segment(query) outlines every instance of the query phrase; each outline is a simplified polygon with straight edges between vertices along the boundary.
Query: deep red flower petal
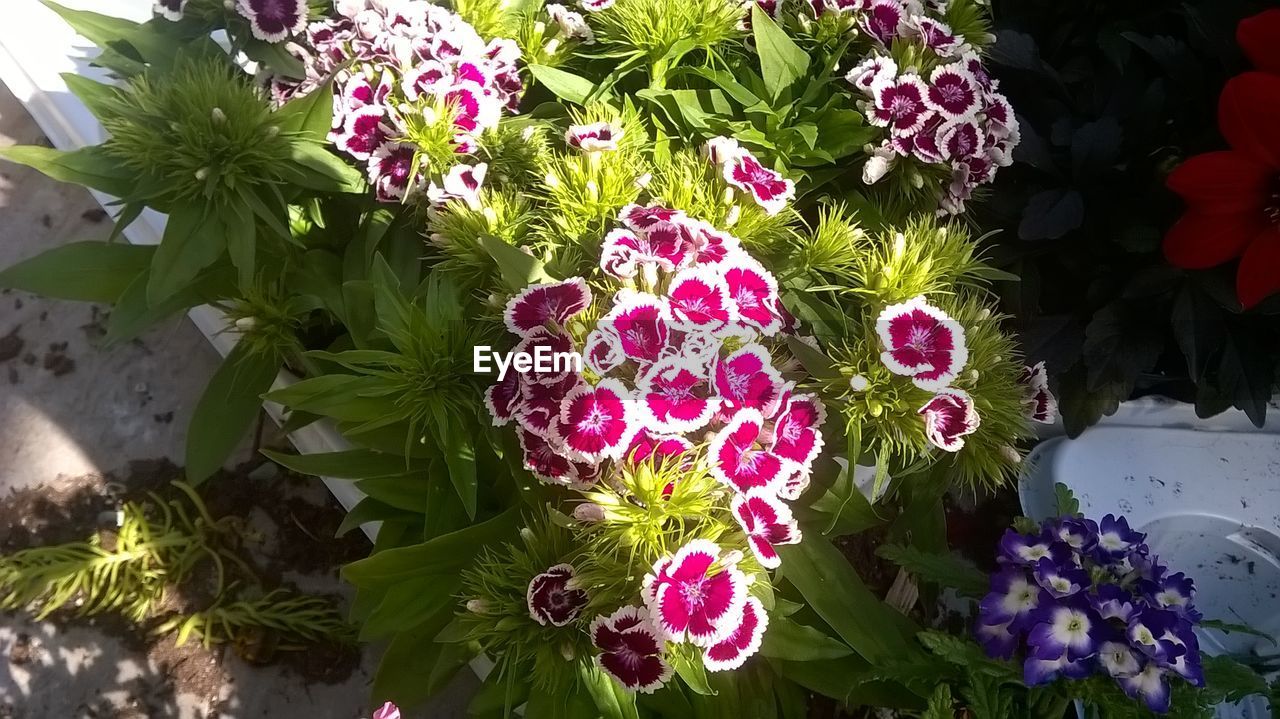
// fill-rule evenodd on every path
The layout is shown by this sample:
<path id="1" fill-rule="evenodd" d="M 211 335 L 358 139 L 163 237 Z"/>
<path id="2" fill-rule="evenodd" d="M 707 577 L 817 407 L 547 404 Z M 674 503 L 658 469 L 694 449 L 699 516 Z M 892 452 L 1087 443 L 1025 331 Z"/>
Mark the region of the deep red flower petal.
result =
<path id="1" fill-rule="evenodd" d="M 1280 290 L 1280 230 L 1269 228 L 1258 235 L 1245 251 L 1238 268 L 1237 277 L 1237 295 L 1244 308 L 1248 309 Z"/>
<path id="2" fill-rule="evenodd" d="M 1163 246 L 1165 257 L 1173 265 L 1187 269 L 1204 269 L 1221 264 L 1239 256 L 1258 233 L 1263 229 L 1261 212 L 1211 214 L 1190 210 L 1165 235 Z"/>
<path id="3" fill-rule="evenodd" d="M 1237 41 L 1256 68 L 1271 73 L 1280 74 L 1280 9 L 1271 9 L 1242 20 L 1237 27 Z"/>
<path id="4" fill-rule="evenodd" d="M 1280 169 L 1280 75 L 1272 75 L 1261 72 L 1246 72 L 1229 80 L 1222 93 L 1219 104 L 1219 128 L 1233 149 L 1255 158 L 1273 168 Z"/>
<path id="5" fill-rule="evenodd" d="M 1249 210 L 1260 212 L 1266 200 L 1271 180 L 1276 171 L 1239 152 L 1231 151 L 1218 151 L 1190 157 L 1173 171 L 1167 179 L 1167 186 L 1178 194 L 1198 211 L 1208 213 L 1242 212 Z"/>

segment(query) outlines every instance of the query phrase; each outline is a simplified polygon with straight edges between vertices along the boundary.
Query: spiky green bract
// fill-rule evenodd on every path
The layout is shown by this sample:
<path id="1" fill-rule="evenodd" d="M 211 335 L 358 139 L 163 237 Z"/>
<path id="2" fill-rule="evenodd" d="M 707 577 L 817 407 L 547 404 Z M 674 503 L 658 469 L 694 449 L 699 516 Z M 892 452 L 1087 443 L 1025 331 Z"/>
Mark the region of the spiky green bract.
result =
<path id="1" fill-rule="evenodd" d="M 544 626 L 531 618 L 527 600 L 528 585 L 536 576 L 561 563 L 577 566 L 583 551 L 570 530 L 549 521 L 547 512 L 540 511 L 529 515 L 527 526 L 520 531 L 521 541 L 489 549 L 464 573 L 461 600 L 466 608 L 457 617 L 460 639 L 475 644 L 483 653 L 496 661 L 495 669 L 502 684 L 508 676 L 518 683 L 532 682 L 547 693 L 564 695 L 575 690 L 581 664 L 591 665 L 594 654 L 588 630 L 593 614 L 585 610 L 564 627 Z"/>
<path id="2" fill-rule="evenodd" d="M 638 181 L 650 167 L 644 152 L 649 143 L 648 130 L 635 108 L 628 103 L 619 112 L 604 105 L 594 105 L 571 114 L 569 123 L 575 126 L 609 121 L 623 131 L 616 150 L 587 153 L 568 148 L 543 154 L 541 165 L 542 184 L 535 190 L 543 208 L 535 235 L 539 251 L 547 255 L 550 270 L 554 276 L 568 276 L 596 263 L 605 234 L 614 226 L 619 211 L 640 196 L 641 186 Z"/>
<path id="3" fill-rule="evenodd" d="M 431 245 L 444 255 L 444 259 L 437 265 L 437 269 L 457 277 L 465 286 L 477 288 L 485 287 L 495 279 L 496 266 L 493 256 L 485 249 L 481 237 L 489 236 L 512 246 L 519 246 L 529 233 L 534 220 L 529 200 L 523 193 L 510 189 L 482 189 L 479 208 L 460 200 L 449 201 L 441 211 L 431 213 L 428 222 L 428 238 Z"/>
<path id="4" fill-rule="evenodd" d="M 102 122 L 111 137 L 103 144 L 104 151 L 138 174 L 140 198 L 163 209 L 176 202 L 203 199 L 221 207 L 233 203 L 244 191 L 280 181 L 280 166 L 289 159 L 289 143 L 282 140 L 265 95 L 224 57 L 201 56 L 180 58 L 172 69 L 151 68 L 147 73 L 128 82 L 123 93 L 113 95 L 103 103 Z"/>
<path id="5" fill-rule="evenodd" d="M 661 80 L 661 71 L 667 62 L 679 59 L 678 55 L 698 48 L 708 53 L 725 41 L 743 36 L 739 25 L 748 6 L 739 3 L 716 0 L 618 0 L 612 7 L 592 15 L 593 24 L 597 28 L 596 39 L 608 50 L 642 54 L 655 64 L 655 80 Z"/>
<path id="6" fill-rule="evenodd" d="M 283 280 L 269 280 L 259 277 L 253 284 L 240 288 L 240 298 L 216 305 L 226 314 L 228 324 L 252 352 L 289 357 L 302 350 L 300 332 L 308 316 L 315 307 L 314 302 L 307 297 L 291 293 L 286 287 Z"/>
<path id="7" fill-rule="evenodd" d="M 704 221 L 736 236 L 753 257 L 765 262 L 776 257 L 794 236 L 795 212 L 789 207 L 774 215 L 769 215 L 750 198 L 734 191 L 725 181 L 718 167 L 691 148 L 671 153 L 655 163 L 652 178 L 646 189 L 651 202 L 668 207 L 679 208 L 690 216 Z"/>
<path id="8" fill-rule="evenodd" d="M 497 37 L 509 37 L 513 28 L 522 20 L 517 8 L 521 3 L 513 3 L 508 0 L 454 0 L 451 4 L 453 10 L 475 29 L 480 36 L 487 40 Z"/>
<path id="9" fill-rule="evenodd" d="M 607 614 L 620 605 L 639 602 L 638 591 L 645 575 L 659 558 L 673 554 L 690 541 L 699 538 L 721 543 L 726 548 L 746 546 L 740 526 L 730 513 L 731 490 L 714 479 L 702 463 L 688 468 L 677 462 L 659 463 L 650 459 L 622 472 L 617 482 L 600 484 L 582 493 L 584 502 L 600 506 L 604 520 L 584 525 L 582 540 L 584 546 L 583 559 L 578 569 L 578 584 L 587 590 L 591 599 L 587 610 Z M 746 573 L 764 575 L 753 556 L 747 555 L 737 565 Z"/>
<path id="10" fill-rule="evenodd" d="M 966 232 L 957 225 L 918 220 L 898 230 L 866 232 L 835 207 L 821 213 L 812 233 L 796 239 L 791 256 L 810 276 L 789 283 L 802 291 L 792 296 L 797 313 L 812 325 L 836 372 L 827 378 L 810 381 L 826 399 L 840 409 L 846 432 L 860 436 L 861 448 L 897 472 L 935 462 L 947 463 L 953 480 L 965 488 L 1001 486 L 1013 473 L 1019 460 L 1018 442 L 1032 434 L 1022 406 L 1023 391 L 1019 383 L 1023 367 L 1015 342 L 1002 329 L 983 279 L 989 269 L 980 261 Z M 965 446 L 957 453 L 942 452 L 928 441 L 919 411 L 935 394 L 919 388 L 909 378 L 893 374 L 881 361 L 882 346 L 876 331 L 876 320 L 885 307 L 922 295 L 963 326 L 969 354 L 964 371 L 951 384 L 970 394 L 982 422 L 976 432 L 965 437 Z"/>

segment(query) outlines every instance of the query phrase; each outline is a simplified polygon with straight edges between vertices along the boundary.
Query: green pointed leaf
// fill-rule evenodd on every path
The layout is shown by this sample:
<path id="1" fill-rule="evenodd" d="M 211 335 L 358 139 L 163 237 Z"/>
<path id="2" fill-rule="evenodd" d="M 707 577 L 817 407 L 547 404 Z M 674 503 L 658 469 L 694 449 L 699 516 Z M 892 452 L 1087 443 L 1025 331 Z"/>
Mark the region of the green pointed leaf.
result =
<path id="1" fill-rule="evenodd" d="M 463 567 L 470 563 L 483 548 L 492 542 L 507 538 L 515 532 L 520 516 L 518 507 L 514 507 L 491 519 L 439 537 L 421 544 L 381 551 L 367 558 L 350 564 L 343 568 L 342 575 L 348 581 L 360 587 L 388 587 L 409 578 L 426 575 L 444 575 L 455 574 Z"/>
<path id="2" fill-rule="evenodd" d="M 177 205 L 169 215 L 161 243 L 152 259 L 147 295 L 150 304 L 161 303 L 192 283 L 198 274 L 218 260 L 226 249 L 226 229 L 219 215 L 207 213 L 203 207 L 193 204 Z"/>
<path id="3" fill-rule="evenodd" d="M 108 157 L 100 146 L 87 147 L 67 152 L 40 146 L 12 146 L 0 149 L 0 158 L 31 167 L 51 178 L 63 182 L 81 185 L 120 198 L 127 198 L 134 191 L 136 176 L 123 169 L 118 159 Z"/>
<path id="4" fill-rule="evenodd" d="M 772 616 L 760 650 L 762 656 L 791 661 L 810 661 L 836 659 L 851 655 L 853 651 L 842 642 L 812 627 L 796 623 L 785 617 Z"/>
<path id="5" fill-rule="evenodd" d="M 587 98 L 591 95 L 594 85 L 591 81 L 578 75 L 545 65 L 531 64 L 528 68 L 536 80 L 558 97 L 566 101 L 579 105 L 585 105 Z"/>
<path id="6" fill-rule="evenodd" d="M 194 483 L 202 482 L 217 471 L 248 431 L 261 408 L 263 394 L 268 391 L 281 366 L 281 358 L 273 353 L 252 351 L 247 342 L 239 342 L 227 357 L 211 379 L 195 408 L 188 430 L 186 453 L 186 471 L 188 479 Z"/>
<path id="7" fill-rule="evenodd" d="M 752 5 L 752 28 L 765 86 L 771 97 L 777 98 L 782 91 L 806 75 L 809 63 L 809 55 L 794 42 L 788 36 L 762 8 Z"/>
<path id="8" fill-rule="evenodd" d="M 876 552 L 878 556 L 885 558 L 921 579 L 941 586 L 955 589 L 962 594 L 979 597 L 985 595 L 989 588 L 988 577 L 974 565 L 953 554 L 938 554 L 924 551 L 915 546 L 886 544 L 879 547 Z"/>
<path id="9" fill-rule="evenodd" d="M 496 262 L 502 275 L 508 286 L 515 290 L 520 290 L 531 284 L 552 280 L 545 272 L 542 262 L 531 255 L 490 235 L 482 234 L 479 238 L 481 246 Z"/>
<path id="10" fill-rule="evenodd" d="M 448 470 L 451 482 L 469 518 L 474 519 L 477 505 L 478 484 L 476 474 L 476 457 L 470 428 L 449 413 L 444 406 L 436 404 L 432 406 L 435 419 L 435 427 Z"/>
<path id="11" fill-rule="evenodd" d="M 911 621 L 885 604 L 869 590 L 840 551 L 824 538 L 808 535 L 801 544 L 779 547 L 785 578 L 797 587 L 812 608 L 827 622 L 854 651 L 872 663 L 882 659 L 901 658 L 915 649 L 909 639 L 916 629 Z"/>
<path id="12" fill-rule="evenodd" d="M 234 203 L 219 215 L 225 223 L 225 239 L 231 262 L 237 268 L 240 287 L 247 289 L 254 286 L 256 258 L 256 223 L 252 210 L 243 204 Z"/>
<path id="13" fill-rule="evenodd" d="M 192 284 L 156 305 L 148 302 L 147 291 L 151 269 L 147 268 L 133 278 L 124 292 L 116 301 L 108 319 L 104 344 L 110 346 L 131 340 L 158 322 L 180 311 L 218 299 L 234 296 L 236 291 L 234 270 L 226 266 L 216 266 L 201 274 Z"/>
<path id="14" fill-rule="evenodd" d="M 97 119 L 102 120 L 112 100 L 119 96 L 121 91 L 113 85 L 98 82 L 74 73 L 67 72 L 59 74 L 70 91 L 83 103 Z"/>
<path id="15" fill-rule="evenodd" d="M 618 683 L 591 664 L 583 663 L 578 666 L 581 683 L 593 701 L 601 719 L 638 719 L 639 714 L 636 705 L 636 695 L 623 689 Z"/>
<path id="16" fill-rule="evenodd" d="M 357 449 L 324 453 L 290 454 L 262 448 L 262 453 L 273 461 L 293 471 L 306 475 L 346 479 L 363 479 L 401 475 L 411 468 L 403 456 L 363 449 Z"/>
<path id="17" fill-rule="evenodd" d="M 380 700 L 394 701 L 398 706 L 407 707 L 424 702 L 445 685 L 448 677 L 467 662 L 458 653 L 458 645 L 440 644 L 431 640 L 450 617 L 446 612 L 442 617 L 404 630 L 397 634 L 387 647 L 374 677 L 372 692 Z"/>
<path id="18" fill-rule="evenodd" d="M 298 141 L 290 144 L 290 160 L 297 165 L 298 171 L 292 175 L 302 187 L 322 192 L 353 193 L 362 192 L 365 188 L 364 175 L 322 146 L 309 142 Z"/>
<path id="19" fill-rule="evenodd" d="M 430 497 L 428 479 L 423 473 L 371 478 L 356 481 L 355 485 L 361 492 L 390 506 L 423 515 L 427 510 Z"/>
<path id="20" fill-rule="evenodd" d="M 378 521 L 383 521 L 389 518 L 399 516 L 402 512 L 370 497 L 365 497 L 347 512 L 335 533 L 334 537 L 341 537 L 367 523 Z"/>
<path id="21" fill-rule="evenodd" d="M 787 336 L 787 343 L 788 349 L 804 367 L 806 371 L 816 379 L 838 379 L 840 375 L 831 359 L 820 350 L 809 345 L 792 336 Z"/>
<path id="22" fill-rule="evenodd" d="M 97 242 L 74 242 L 54 248 L 0 271 L 0 287 L 25 291 L 44 296 L 78 301 L 113 303 L 123 294 L 130 284 L 151 262 L 156 247 Z"/>

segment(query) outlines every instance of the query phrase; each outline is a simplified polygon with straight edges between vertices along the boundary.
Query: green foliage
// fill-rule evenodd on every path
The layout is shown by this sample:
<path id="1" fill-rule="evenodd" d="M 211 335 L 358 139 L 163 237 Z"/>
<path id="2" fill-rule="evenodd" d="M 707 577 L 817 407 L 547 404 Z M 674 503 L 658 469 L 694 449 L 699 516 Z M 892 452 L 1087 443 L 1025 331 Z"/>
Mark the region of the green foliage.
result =
<path id="1" fill-rule="evenodd" d="M 925 581 L 952 588 L 963 594 L 979 597 L 988 592 L 989 584 L 987 576 L 971 563 L 953 554 L 937 554 L 924 551 L 916 547 L 907 545 L 886 545 L 878 547 L 876 554 L 891 561 Z"/>
<path id="2" fill-rule="evenodd" d="M 186 473 L 189 481 L 199 484 L 217 472 L 248 431 L 261 411 L 262 396 L 268 391 L 280 368 L 281 356 L 270 352 L 255 352 L 251 343 L 242 341 L 232 351 L 211 378 L 195 408 L 188 430 L 186 452 Z"/>
<path id="3" fill-rule="evenodd" d="M 99 242 L 74 242 L 45 251 L 39 255 L 0 271 L 0 287 L 15 289 L 58 298 L 82 301 L 108 303 L 117 301 L 137 275 L 150 265 L 155 248 L 151 247 Z"/>
<path id="4" fill-rule="evenodd" d="M 353 642 L 355 637 L 352 627 L 342 617 L 331 601 L 319 597 L 298 595 L 288 590 L 278 589 L 259 597 L 229 601 L 220 600 L 209 608 L 186 615 L 174 616 L 155 629 L 156 634 L 174 634 L 177 647 L 192 639 L 201 642 L 206 648 L 228 642 L 249 643 L 266 632 L 271 632 L 274 650 L 301 650 L 320 642 Z"/>

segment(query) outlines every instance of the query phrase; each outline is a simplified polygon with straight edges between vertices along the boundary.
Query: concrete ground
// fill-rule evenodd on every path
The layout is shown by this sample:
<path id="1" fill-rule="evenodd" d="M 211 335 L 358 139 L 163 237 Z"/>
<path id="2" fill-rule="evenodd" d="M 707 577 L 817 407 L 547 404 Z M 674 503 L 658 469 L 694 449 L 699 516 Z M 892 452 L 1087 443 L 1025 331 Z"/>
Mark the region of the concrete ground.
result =
<path id="1" fill-rule="evenodd" d="M 172 318 L 133 343 L 108 349 L 97 347 L 105 308 L 5 291 L 0 297 L 0 502 L 23 489 L 51 495 L 86 487 L 91 494 L 108 492 L 106 473 L 125 478 L 131 460 L 166 458 L 181 462 L 185 428 L 194 404 L 220 358 L 186 317 Z M 333 683 L 310 680 L 286 667 L 251 667 L 228 650 L 200 656 L 208 668 L 194 668 L 213 677 L 217 696 L 184 695 L 175 668 L 138 649 L 129 637 L 84 621 L 36 623 L 19 615 L 0 614 L 0 717 L 94 717 L 367 717 L 371 712 L 367 686 L 377 657 L 368 649 L 348 675 Z M 62 242 L 104 238 L 111 228 L 93 198 L 81 188 L 59 184 L 25 168 L 0 162 L 0 268 Z M 15 98 L 0 85 L 0 145 L 42 143 L 44 136 Z M 477 680 L 465 675 L 422 717 L 460 717 Z M 323 594 L 347 594 L 333 571 L 325 575 L 288 577 L 307 590 Z M 253 520 L 260 535 L 271 535 L 273 518 L 262 511 Z M 316 485 L 300 493 L 316 503 L 332 502 Z M 247 445 L 234 460 L 248 460 L 252 451 Z"/>

